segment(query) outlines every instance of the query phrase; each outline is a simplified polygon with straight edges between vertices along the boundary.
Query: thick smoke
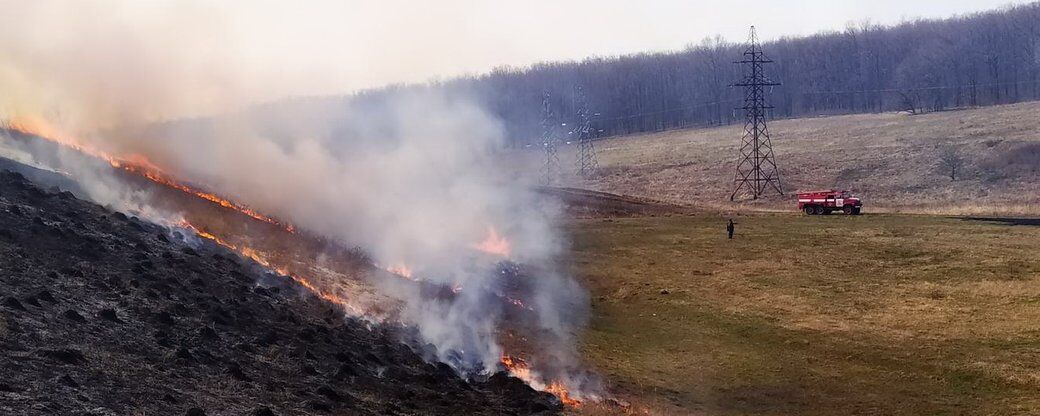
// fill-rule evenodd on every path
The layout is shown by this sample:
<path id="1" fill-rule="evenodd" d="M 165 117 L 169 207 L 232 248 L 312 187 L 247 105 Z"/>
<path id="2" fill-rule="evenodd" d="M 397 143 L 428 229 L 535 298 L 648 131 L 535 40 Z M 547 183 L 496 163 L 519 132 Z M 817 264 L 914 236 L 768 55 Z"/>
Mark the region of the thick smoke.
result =
<path id="1" fill-rule="evenodd" d="M 341 244 L 362 247 L 380 266 L 405 265 L 424 280 L 460 290 L 449 302 L 390 280 L 378 283 L 380 289 L 403 302 L 402 321 L 415 327 L 421 340 L 434 345 L 436 357 L 464 372 L 495 369 L 502 353 L 501 260 L 510 259 L 535 271 L 522 274 L 536 333 L 550 345 L 541 345 L 541 361 L 550 367 L 574 363 L 573 335 L 583 323 L 587 302 L 583 289 L 555 267 L 564 246 L 554 223 L 558 208 L 537 197 L 523 178 L 511 177 L 497 165 L 504 138 L 501 123 L 469 98 L 415 90 L 375 104 L 360 98 L 308 98 L 251 107 L 253 101 L 314 89 L 316 71 L 288 74 L 258 69 L 236 52 L 241 45 L 229 40 L 219 15 L 194 3 L 157 3 L 153 10 L 130 9 L 105 2 L 84 2 L 74 11 L 64 9 L 69 3 L 10 4 L 0 27 L 0 119 L 45 119 L 85 145 L 116 156 L 144 158 L 175 177 L 185 179 Z M 145 211 L 138 196 L 127 194 L 102 175 L 91 176 L 84 170 L 71 173 L 83 180 L 91 196 L 103 203 Z M 497 236 L 508 240 L 508 253 L 486 254 L 476 248 L 483 240 Z"/>
<path id="2" fill-rule="evenodd" d="M 306 134 L 295 134 L 292 122 L 278 123 L 277 109 L 266 108 L 227 117 L 172 123 L 134 133 L 159 139 L 146 141 L 120 140 L 126 152 L 143 154 L 178 177 L 191 178 L 264 212 L 347 245 L 363 247 L 379 265 L 406 265 L 416 277 L 444 286 L 462 288 L 450 303 L 388 281 L 380 287 L 405 302 L 404 321 L 416 325 L 423 339 L 438 347 L 439 358 L 465 370 L 495 367 L 501 354 L 498 342 L 502 301 L 495 298 L 501 287 L 498 261 L 507 257 L 484 253 L 475 247 L 495 233 L 508 241 L 508 258 L 520 263 L 541 266 L 531 285 L 531 307 L 551 339 L 569 339 L 583 313 L 584 295 L 581 289 L 552 268 L 563 246 L 554 228 L 555 207 L 538 198 L 522 180 L 510 177 L 495 164 L 502 144 L 502 129 L 497 121 L 467 99 L 422 92 L 403 94 L 378 106 L 347 105 L 323 110 L 315 108 L 307 115 Z M 348 112 L 351 117 L 340 117 L 337 112 Z"/>

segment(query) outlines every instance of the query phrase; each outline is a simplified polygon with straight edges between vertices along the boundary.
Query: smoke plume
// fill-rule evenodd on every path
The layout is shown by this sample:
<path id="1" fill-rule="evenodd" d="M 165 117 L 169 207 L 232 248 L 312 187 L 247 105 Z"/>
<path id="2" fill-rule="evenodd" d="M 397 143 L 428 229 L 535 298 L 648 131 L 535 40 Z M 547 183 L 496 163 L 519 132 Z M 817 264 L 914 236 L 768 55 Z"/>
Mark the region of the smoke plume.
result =
<path id="1" fill-rule="evenodd" d="M 545 334 L 540 353 L 542 368 L 575 364 L 574 334 L 583 323 L 587 302 L 583 289 L 556 267 L 565 242 L 556 230 L 557 207 L 537 197 L 525 179 L 509 176 L 498 167 L 497 152 L 504 146 L 502 124 L 469 98 L 419 90 L 404 91 L 383 102 L 367 102 L 364 97 L 273 99 L 319 88 L 321 74 L 334 71 L 319 67 L 292 72 L 256 66 L 254 55 L 221 11 L 194 2 L 156 2 L 152 8 L 132 7 L 103 1 L 77 2 L 75 11 L 66 9 L 70 3 L 46 1 L 6 5 L 0 28 L 0 120 L 43 120 L 80 144 L 116 156 L 145 160 L 166 172 L 343 245 L 362 247 L 380 266 L 403 265 L 425 280 L 460 289 L 451 301 L 439 300 L 390 280 L 379 283 L 379 289 L 404 303 L 401 320 L 416 330 L 421 341 L 434 345 L 436 358 L 464 372 L 493 370 L 500 361 L 501 306 L 492 299 L 501 292 L 501 259 L 532 266 L 524 276 L 537 332 Z M 70 174 L 77 176 L 95 201 L 142 211 L 149 209 L 106 177 L 79 168 Z M 492 254 L 481 252 L 481 244 L 495 245 Z M 327 93 L 339 93 L 332 84 Z"/>

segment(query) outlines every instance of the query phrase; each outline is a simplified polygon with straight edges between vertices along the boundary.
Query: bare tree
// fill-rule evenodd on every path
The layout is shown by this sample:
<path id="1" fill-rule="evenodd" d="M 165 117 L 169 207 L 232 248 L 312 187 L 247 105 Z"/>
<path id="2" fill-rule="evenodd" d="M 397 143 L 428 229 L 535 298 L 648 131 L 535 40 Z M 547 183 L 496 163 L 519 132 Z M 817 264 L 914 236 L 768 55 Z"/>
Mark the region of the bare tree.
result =
<path id="1" fill-rule="evenodd" d="M 943 148 L 939 156 L 939 165 L 942 170 L 947 173 L 952 181 L 956 181 L 959 171 L 963 168 L 966 163 L 965 159 L 955 147 L 949 146 Z"/>
<path id="2" fill-rule="evenodd" d="M 729 66 L 729 60 L 726 60 L 729 46 L 718 34 L 712 38 L 705 38 L 702 42 L 700 47 L 704 52 L 703 69 L 707 74 L 710 101 L 707 105 L 712 109 L 712 122 L 722 125 L 723 115 L 722 109 L 723 107 L 722 101 L 726 91 L 726 87 L 732 80 L 725 79 L 725 68 Z"/>

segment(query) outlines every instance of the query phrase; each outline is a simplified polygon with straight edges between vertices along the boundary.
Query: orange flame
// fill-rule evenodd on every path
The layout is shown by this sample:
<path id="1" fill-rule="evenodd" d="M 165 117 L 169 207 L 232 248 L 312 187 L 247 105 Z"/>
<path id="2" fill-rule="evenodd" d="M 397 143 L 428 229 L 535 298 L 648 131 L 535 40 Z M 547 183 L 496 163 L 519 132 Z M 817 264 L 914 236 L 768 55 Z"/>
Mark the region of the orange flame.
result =
<path id="1" fill-rule="evenodd" d="M 107 161 L 113 167 L 143 177 L 159 184 L 167 186 L 209 201 L 230 209 L 234 210 L 258 220 L 279 226 L 291 233 L 295 233 L 295 228 L 290 224 L 285 224 L 275 219 L 261 214 L 249 208 L 213 194 L 202 191 L 177 181 L 173 179 L 150 161 L 144 155 L 134 154 L 121 158 L 117 158 L 81 144 L 80 141 L 62 132 L 41 119 L 22 116 L 8 122 L 11 129 L 27 134 L 33 135 L 73 149 L 85 154 Z"/>
<path id="2" fill-rule="evenodd" d="M 283 227 L 288 233 L 296 232 L 291 224 L 284 224 L 246 207 L 213 194 L 207 193 L 174 180 L 146 158 L 140 155 L 117 158 L 86 146 L 40 119 L 23 117 L 8 122 L 11 129 L 45 139 L 106 161 L 115 168 L 138 175 L 159 184 L 167 186 L 237 211 L 258 220 Z M 294 281 L 320 298 L 354 312 L 359 315 L 364 314 L 342 297 L 319 288 L 312 280 L 272 263 L 265 254 L 251 247 L 231 243 L 213 234 L 200 229 L 183 220 L 178 225 L 193 232 L 200 237 L 210 240 Z M 551 393 L 560 399 L 566 406 L 579 407 L 583 403 L 572 396 L 562 381 L 554 380 L 545 385 L 523 359 L 502 355 L 501 362 L 511 375 L 522 380 L 533 388 Z M 487 239 L 472 247 L 486 253 L 509 257 L 511 250 L 510 242 L 499 234 L 495 228 L 489 226 Z M 386 270 L 403 277 L 412 278 L 412 270 L 404 265 L 393 265 Z M 455 284 L 451 290 L 456 293 L 462 290 L 461 284 Z M 510 299 L 515 305 L 527 308 L 520 300 Z"/>
<path id="3" fill-rule="evenodd" d="M 273 265 L 261 252 L 249 247 L 236 245 L 226 241 L 210 233 L 206 232 L 183 220 L 178 225 L 192 231 L 197 235 L 212 241 L 219 245 L 238 253 L 243 256 L 248 258 L 268 269 L 290 278 L 320 298 L 339 306 L 355 310 L 346 300 L 341 297 L 323 290 L 311 282 L 311 280 L 296 274 L 289 272 L 286 268 Z"/>
<path id="4" fill-rule="evenodd" d="M 502 355 L 500 361 L 510 374 L 519 379 L 523 380 L 529 384 L 535 380 L 530 369 L 525 361 L 519 358 L 515 358 L 507 355 Z"/>
<path id="5" fill-rule="evenodd" d="M 8 128 L 22 133 L 36 136 L 51 141 L 78 151 L 107 161 L 112 164 L 113 158 L 98 151 L 95 151 L 84 146 L 80 142 L 59 129 L 51 125 L 40 118 L 28 116 L 18 116 L 8 121 Z"/>
<path id="6" fill-rule="evenodd" d="M 237 211 L 255 219 L 275 225 L 281 226 L 287 231 L 291 233 L 295 232 L 295 228 L 290 225 L 285 225 L 274 219 L 261 214 L 253 210 L 220 197 L 213 194 L 207 193 L 175 181 L 170 178 L 157 169 L 135 164 L 130 164 L 122 160 L 111 161 L 112 166 L 123 169 L 128 172 L 135 173 L 152 181 L 181 191 L 215 203 L 223 207 Z"/>
<path id="7" fill-rule="evenodd" d="M 412 271 L 407 265 L 403 264 L 396 264 L 389 266 L 386 270 L 391 273 L 395 274 L 399 276 L 414 280 Z"/>
<path id="8" fill-rule="evenodd" d="M 511 245 L 509 241 L 498 234 L 497 230 L 494 227 L 488 226 L 488 234 L 484 241 L 472 247 L 485 253 L 499 255 L 505 257 L 510 257 Z"/>
<path id="9" fill-rule="evenodd" d="M 570 396 L 569 392 L 562 382 L 558 381 L 552 381 L 545 389 L 545 391 L 557 396 L 565 405 L 573 407 L 581 407 L 582 402 Z"/>
<path id="10" fill-rule="evenodd" d="M 562 382 L 558 380 L 552 381 L 547 385 L 539 380 L 523 359 L 506 355 L 502 355 L 500 361 L 502 364 L 511 375 L 523 381 L 534 389 L 544 391 L 555 395 L 564 405 L 572 407 L 580 407 L 583 402 L 571 396 L 570 392 Z"/>

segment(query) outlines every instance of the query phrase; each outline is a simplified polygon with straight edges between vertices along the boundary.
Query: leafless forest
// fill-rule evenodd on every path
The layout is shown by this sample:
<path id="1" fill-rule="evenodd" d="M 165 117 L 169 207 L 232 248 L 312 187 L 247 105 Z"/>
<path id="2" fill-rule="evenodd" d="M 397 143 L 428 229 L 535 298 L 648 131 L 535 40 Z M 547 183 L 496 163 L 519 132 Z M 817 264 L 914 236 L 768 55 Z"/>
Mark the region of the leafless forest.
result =
<path id="1" fill-rule="evenodd" d="M 771 78 L 784 84 L 772 90 L 773 117 L 788 118 L 817 115 L 890 111 L 931 112 L 957 107 L 1003 104 L 1040 99 L 1040 2 L 941 20 L 914 20 L 890 27 L 867 22 L 850 23 L 844 31 L 765 42 L 763 49 L 777 63 L 769 67 Z M 564 123 L 574 116 L 572 97 L 575 85 L 583 86 L 593 112 L 598 113 L 594 126 L 601 137 L 686 127 L 728 124 L 743 116 L 733 108 L 739 103 L 741 91 L 728 85 L 740 78 L 739 67 L 731 62 L 740 58 L 744 39 L 725 40 L 714 36 L 674 52 L 591 58 L 578 62 L 545 63 L 526 68 L 500 68 L 488 74 L 423 85 L 398 86 L 359 93 L 352 97 L 315 99 L 325 105 L 379 107 L 392 95 L 426 89 L 462 92 L 477 98 L 503 120 L 512 144 L 532 143 L 540 134 L 542 92 L 550 91 L 556 116 Z M 769 39 L 769 27 L 759 27 L 760 35 Z"/>

